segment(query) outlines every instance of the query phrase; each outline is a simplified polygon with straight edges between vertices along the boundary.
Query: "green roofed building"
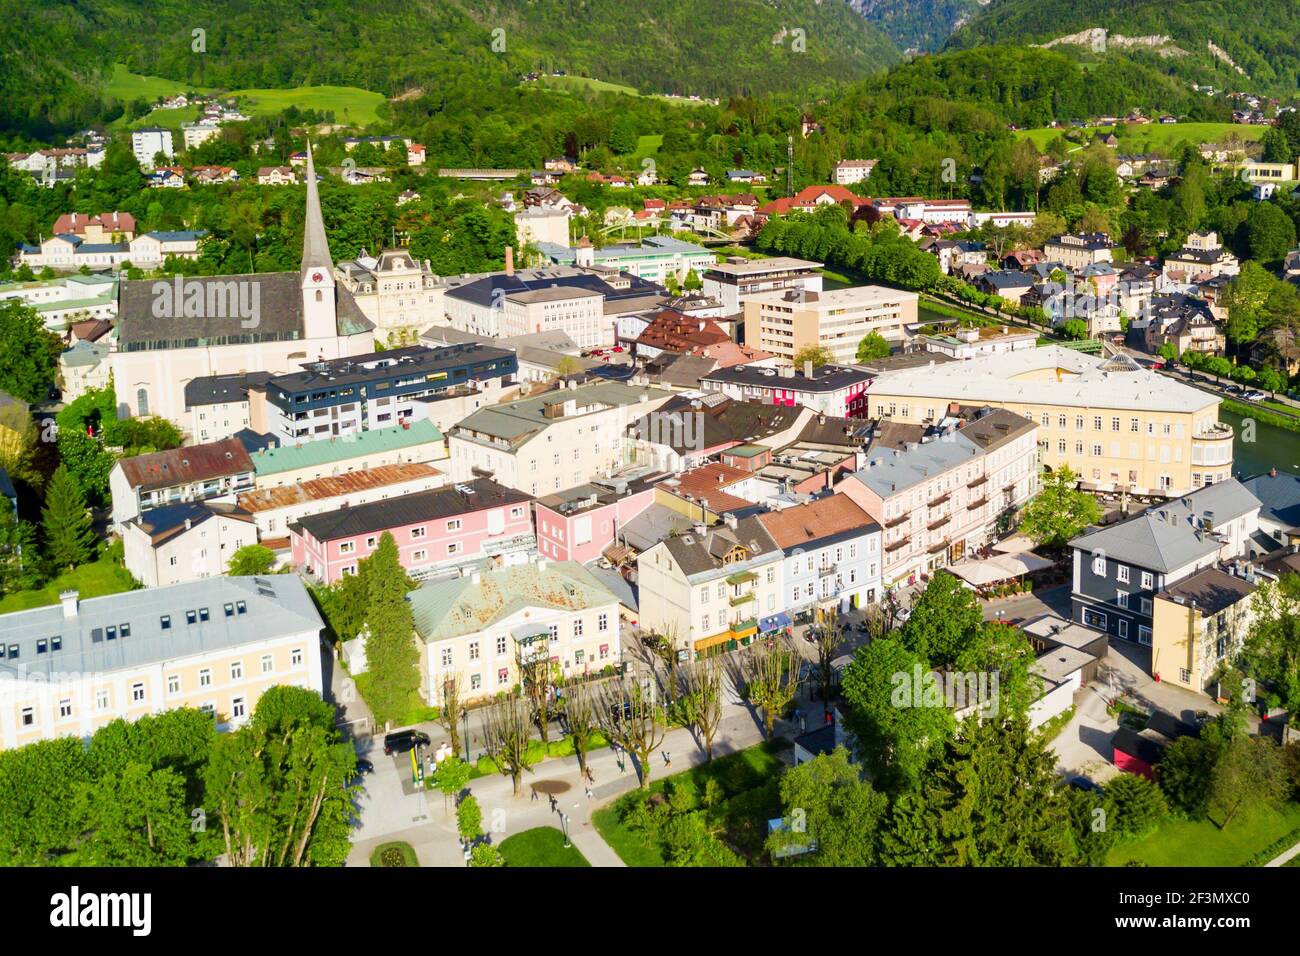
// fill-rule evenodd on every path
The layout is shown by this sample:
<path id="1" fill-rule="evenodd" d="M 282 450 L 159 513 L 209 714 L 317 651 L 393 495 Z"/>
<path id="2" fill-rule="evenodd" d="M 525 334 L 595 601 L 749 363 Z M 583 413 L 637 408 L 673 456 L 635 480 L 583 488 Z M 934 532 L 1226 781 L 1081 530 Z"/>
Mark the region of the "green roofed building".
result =
<path id="1" fill-rule="evenodd" d="M 410 424 L 362 432 L 353 436 L 325 439 L 294 445 L 263 449 L 252 454 L 256 489 L 284 486 L 354 471 L 364 471 L 390 464 L 436 462 L 448 458 L 443 434 L 431 421 L 422 420 Z"/>
<path id="2" fill-rule="evenodd" d="M 619 599 L 580 563 L 541 559 L 471 572 L 466 576 L 429 582 L 409 594 L 422 661 L 422 691 L 431 704 L 440 705 L 447 680 L 459 679 L 463 698 L 471 700 L 511 691 L 519 682 L 519 664 L 547 657 L 566 679 L 599 673 L 618 665 L 620 658 L 619 627 Z"/>

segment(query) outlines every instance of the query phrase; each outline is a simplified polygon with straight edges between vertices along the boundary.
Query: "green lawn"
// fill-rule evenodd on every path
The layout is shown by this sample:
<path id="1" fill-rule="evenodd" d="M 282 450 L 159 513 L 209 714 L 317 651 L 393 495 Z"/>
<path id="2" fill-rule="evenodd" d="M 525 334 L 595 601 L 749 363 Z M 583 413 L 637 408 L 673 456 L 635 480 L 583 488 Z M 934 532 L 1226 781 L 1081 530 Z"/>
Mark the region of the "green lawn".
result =
<path id="1" fill-rule="evenodd" d="M 1290 802 L 1281 810 L 1263 812 L 1235 820 L 1224 830 L 1208 820 L 1188 821 L 1171 821 L 1145 837 L 1116 846 L 1107 854 L 1107 865 L 1120 866 L 1135 860 L 1151 866 L 1196 867 L 1230 867 L 1242 865 L 1258 852 L 1300 826 L 1300 804 Z"/>
<path id="2" fill-rule="evenodd" d="M 726 841 L 752 861 L 761 856 L 767 820 L 780 814 L 777 780 L 784 765 L 777 754 L 790 745 L 785 741 L 779 740 L 773 743 L 765 743 L 667 777 L 651 778 L 649 794 L 663 794 L 667 780 L 688 787 L 699 802 L 711 777 L 722 786 L 725 801 L 710 810 L 711 823 L 721 829 Z M 620 816 L 628 806 L 645 797 L 647 791 L 635 790 L 593 814 L 593 821 L 600 835 L 629 867 L 662 867 L 666 865 L 658 846 L 647 843 L 640 832 L 624 825 Z"/>
<path id="3" fill-rule="evenodd" d="M 0 614 L 58 604 L 60 592 L 76 588 L 81 600 L 118 593 L 132 589 L 138 585 L 127 571 L 112 559 L 102 557 L 96 561 L 59 576 L 40 589 L 9 594 L 0 600 Z"/>
<path id="4" fill-rule="evenodd" d="M 376 848 L 371 855 L 369 864 L 373 867 L 419 867 L 419 862 L 414 850 L 408 843 L 398 841 L 384 844 Z"/>
<path id="5" fill-rule="evenodd" d="M 527 81 L 524 85 L 535 83 L 555 91 L 569 93 L 584 91 L 618 93 L 630 96 L 645 96 L 632 86 L 592 78 L 569 75 L 557 77 L 547 75 L 536 81 Z M 648 94 L 653 98 L 660 99 L 673 105 L 688 106 L 704 105 L 700 102 L 683 99 L 675 99 L 659 94 Z"/>
<path id="6" fill-rule="evenodd" d="M 151 102 L 159 98 L 189 92 L 208 92 L 205 88 L 192 86 L 188 84 L 160 77 L 142 75 L 132 73 L 121 63 L 114 65 L 112 75 L 102 92 L 126 103 L 142 98 Z"/>
<path id="7" fill-rule="evenodd" d="M 655 155 L 663 144 L 663 134 L 647 134 L 638 136 L 637 147 L 629 159 L 637 164 L 642 158 Z"/>
<path id="8" fill-rule="evenodd" d="M 1239 140 L 1259 140 L 1267 127 L 1255 125 L 1204 122 L 1168 124 L 1153 123 L 1144 125 L 1121 124 L 1117 127 L 1098 127 L 1094 130 L 1101 135 L 1114 129 L 1120 141 L 1119 152 L 1167 151 L 1186 139 L 1196 144 L 1226 141 L 1233 133 Z M 1068 132 L 1068 128 L 1040 128 L 1017 131 L 1015 136 L 1030 139 L 1041 152 L 1051 140 Z"/>
<path id="9" fill-rule="evenodd" d="M 223 98 L 236 98 L 245 112 L 251 116 L 279 113 L 292 105 L 304 110 L 333 111 L 337 123 L 364 127 L 377 121 L 379 108 L 386 102 L 382 94 L 352 87 L 332 86 L 307 86 L 290 89 L 244 89 L 221 93 Z M 117 64 L 104 92 L 127 102 L 142 98 L 152 102 L 161 97 L 183 92 L 213 92 L 209 89 L 193 87 L 167 79 L 130 73 L 123 65 Z M 195 120 L 196 112 L 192 107 L 178 110 L 155 109 L 145 116 L 126 125 L 129 129 L 155 125 L 179 130 L 181 123 Z M 125 123 L 120 119 L 114 125 L 120 129 Z"/>
<path id="10" fill-rule="evenodd" d="M 498 848 L 509 867 L 587 867 L 591 865 L 576 847 L 565 848 L 562 831 L 551 827 L 537 827 L 512 836 L 503 841 Z"/>

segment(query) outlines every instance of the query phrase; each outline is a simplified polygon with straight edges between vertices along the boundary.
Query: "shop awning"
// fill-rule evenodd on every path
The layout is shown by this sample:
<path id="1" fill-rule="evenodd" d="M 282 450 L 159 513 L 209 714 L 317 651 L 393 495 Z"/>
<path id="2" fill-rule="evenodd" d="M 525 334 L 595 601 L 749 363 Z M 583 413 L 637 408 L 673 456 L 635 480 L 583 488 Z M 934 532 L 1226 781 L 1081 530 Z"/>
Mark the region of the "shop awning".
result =
<path id="1" fill-rule="evenodd" d="M 947 570 L 975 586 L 979 586 L 1019 577 L 1031 572 L 1042 570 L 1052 567 L 1052 562 L 1029 551 L 1013 555 L 1001 554 L 982 560 L 961 562 L 950 566 Z"/>

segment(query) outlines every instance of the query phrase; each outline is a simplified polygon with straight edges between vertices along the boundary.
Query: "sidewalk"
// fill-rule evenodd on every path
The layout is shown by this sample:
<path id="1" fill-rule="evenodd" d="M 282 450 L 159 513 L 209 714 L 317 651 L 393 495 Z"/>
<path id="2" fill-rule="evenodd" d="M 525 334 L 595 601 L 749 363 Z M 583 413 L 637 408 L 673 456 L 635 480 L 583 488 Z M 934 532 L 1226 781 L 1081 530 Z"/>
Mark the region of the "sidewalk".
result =
<path id="1" fill-rule="evenodd" d="M 595 778 L 593 798 L 588 800 L 576 757 L 552 758 L 537 765 L 521 779 L 522 795 L 515 797 L 510 778 L 497 774 L 471 781 L 467 788 L 479 801 L 483 815 L 483 828 L 495 846 L 512 835 L 545 825 L 561 830 L 560 812 L 569 815 L 568 830 L 572 841 L 593 866 L 621 866 L 626 865 L 598 834 L 592 822 L 592 813 L 638 787 L 638 775 L 633 758 L 623 754 L 624 769 L 620 772 L 617 754 L 607 747 L 588 754 L 589 765 Z M 441 794 L 430 790 L 426 795 L 429 823 L 355 844 L 347 862 L 351 866 L 368 866 L 370 853 L 380 844 L 400 839 L 413 845 L 422 866 L 464 866 L 463 850 L 456 832 L 454 811 L 444 814 Z M 688 728 L 670 729 L 651 759 L 650 775 L 651 783 L 705 762 L 705 754 Z M 730 705 L 725 713 L 714 742 L 715 759 L 762 742 L 761 718 L 742 705 Z M 777 722 L 777 735 L 792 736 L 798 730 L 784 722 Z M 549 793 L 556 796 L 557 810 L 551 810 Z M 666 766 L 662 755 L 667 751 L 672 766 Z M 539 790 L 536 800 L 531 799 L 534 786 Z"/>

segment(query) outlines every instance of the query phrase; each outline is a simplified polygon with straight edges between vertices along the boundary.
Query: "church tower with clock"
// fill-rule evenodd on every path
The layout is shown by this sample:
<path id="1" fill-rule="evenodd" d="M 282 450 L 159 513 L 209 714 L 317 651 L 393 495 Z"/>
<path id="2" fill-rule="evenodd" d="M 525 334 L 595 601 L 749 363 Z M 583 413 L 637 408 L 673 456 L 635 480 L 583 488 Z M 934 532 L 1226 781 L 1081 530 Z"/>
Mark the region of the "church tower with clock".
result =
<path id="1" fill-rule="evenodd" d="M 306 166 L 306 201 L 303 251 L 300 274 L 303 309 L 303 334 L 306 339 L 324 339 L 338 335 L 335 287 L 332 262 L 322 215 L 312 150 L 308 143 Z"/>

